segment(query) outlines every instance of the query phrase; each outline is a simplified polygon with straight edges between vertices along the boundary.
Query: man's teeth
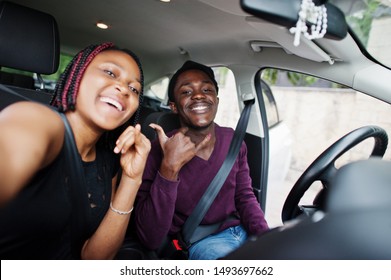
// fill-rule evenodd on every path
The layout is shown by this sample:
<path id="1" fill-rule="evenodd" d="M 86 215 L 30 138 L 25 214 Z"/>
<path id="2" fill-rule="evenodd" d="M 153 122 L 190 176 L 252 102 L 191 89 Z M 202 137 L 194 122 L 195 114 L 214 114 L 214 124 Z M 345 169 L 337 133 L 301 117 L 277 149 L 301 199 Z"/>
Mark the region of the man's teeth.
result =
<path id="1" fill-rule="evenodd" d="M 118 111 L 122 111 L 123 109 L 122 105 L 117 101 L 111 98 L 107 97 L 101 97 L 100 100 L 109 104 L 117 108 Z"/>
<path id="2" fill-rule="evenodd" d="M 204 110 L 208 108 L 209 107 L 204 105 L 202 106 L 196 106 L 191 109 L 193 111 L 200 111 Z"/>

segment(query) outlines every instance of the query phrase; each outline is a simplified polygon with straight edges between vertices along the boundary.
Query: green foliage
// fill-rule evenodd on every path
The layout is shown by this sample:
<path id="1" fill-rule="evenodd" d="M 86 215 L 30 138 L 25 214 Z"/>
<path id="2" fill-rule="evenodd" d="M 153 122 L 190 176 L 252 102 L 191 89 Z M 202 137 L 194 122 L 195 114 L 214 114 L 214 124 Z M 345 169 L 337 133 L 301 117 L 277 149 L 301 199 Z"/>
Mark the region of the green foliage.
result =
<path id="1" fill-rule="evenodd" d="M 315 83 L 315 82 L 319 79 L 314 77 L 298 73 L 292 72 L 287 72 L 287 75 L 290 82 L 295 86 L 309 86 Z"/>
<path id="2" fill-rule="evenodd" d="M 49 75 L 42 75 L 43 78 L 48 80 L 57 81 L 61 74 L 72 59 L 73 57 L 68 55 L 62 54 L 61 53 L 60 58 L 59 67 L 56 73 Z"/>
<path id="3" fill-rule="evenodd" d="M 315 77 L 293 72 L 289 72 L 281 71 L 277 69 L 267 69 L 262 72 L 262 79 L 266 81 L 269 85 L 276 85 L 278 81 L 279 73 L 283 72 L 286 73 L 288 79 L 290 83 L 294 86 L 309 86 L 313 84 L 319 79 Z"/>
<path id="4" fill-rule="evenodd" d="M 369 32 L 370 32 L 375 11 L 381 8 L 381 4 L 380 0 L 362 0 L 367 7 L 359 12 L 358 12 L 353 15 L 347 17 L 346 19 L 357 37 L 360 39 L 364 46 L 367 46 L 369 36 Z"/>
<path id="5" fill-rule="evenodd" d="M 266 81 L 269 85 L 275 85 L 277 83 L 278 75 L 278 70 L 276 69 L 267 69 L 263 71 L 262 72 L 262 79 Z"/>
<path id="6" fill-rule="evenodd" d="M 221 85 L 225 85 L 227 78 L 228 72 L 228 68 L 224 67 L 217 67 L 212 70 L 214 70 L 215 78 L 218 84 Z"/>

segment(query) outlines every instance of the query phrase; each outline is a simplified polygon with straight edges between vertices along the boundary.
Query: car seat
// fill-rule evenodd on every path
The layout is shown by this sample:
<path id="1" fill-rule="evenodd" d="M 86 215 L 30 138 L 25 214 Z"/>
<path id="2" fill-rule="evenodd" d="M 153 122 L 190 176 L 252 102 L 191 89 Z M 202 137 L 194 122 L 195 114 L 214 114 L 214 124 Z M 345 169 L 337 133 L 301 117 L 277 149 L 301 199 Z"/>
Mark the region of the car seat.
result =
<path id="1" fill-rule="evenodd" d="M 149 114 L 148 114 L 145 118 L 141 124 L 142 126 L 142 133 L 151 141 L 155 140 L 157 137 L 157 135 L 154 129 L 153 129 L 149 126 L 152 122 L 153 123 L 160 125 L 166 133 L 172 130 L 179 128 L 180 126 L 178 115 L 171 112 L 153 112 Z"/>
<path id="2" fill-rule="evenodd" d="M 54 17 L 46 13 L 10 2 L 6 1 L 0 1 L 0 42 L 0 67 L 4 67 L 36 73 L 39 77 L 42 74 L 52 74 L 57 71 L 59 64 L 59 35 L 57 23 Z M 22 85 L 26 86 L 27 78 L 25 77 L 21 78 L 19 74 L 6 74 L 2 73 L 3 77 L 0 81 L 0 110 L 12 103 L 25 99 L 27 99 L 49 104 L 52 95 L 43 90 L 36 90 L 31 88 L 31 79 L 29 88 L 20 86 Z M 18 82 L 18 87 L 14 84 Z"/>
<path id="3" fill-rule="evenodd" d="M 24 75 L 23 74 L 11 73 L 4 71 L 0 71 L 0 84 L 11 85 L 13 85 L 19 87 L 33 89 L 35 84 L 34 79 L 32 76 Z"/>

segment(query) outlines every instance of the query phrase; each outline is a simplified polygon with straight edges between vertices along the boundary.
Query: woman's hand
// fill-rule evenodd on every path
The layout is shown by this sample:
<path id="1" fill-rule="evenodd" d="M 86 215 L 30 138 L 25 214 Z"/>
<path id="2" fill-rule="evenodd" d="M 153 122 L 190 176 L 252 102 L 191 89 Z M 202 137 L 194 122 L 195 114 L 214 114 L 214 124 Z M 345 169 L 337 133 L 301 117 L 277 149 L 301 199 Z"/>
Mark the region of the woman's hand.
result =
<path id="1" fill-rule="evenodd" d="M 142 177 L 148 155 L 151 148 L 151 143 L 141 132 L 141 128 L 139 124 L 134 127 L 130 126 L 121 134 L 117 141 L 114 150 L 115 153 L 120 154 L 120 162 L 122 169 L 122 174 L 118 188 L 114 179 L 113 183 L 112 206 L 120 211 L 125 212 L 129 211 L 128 215 L 120 214 L 114 210 L 108 210 L 106 215 L 92 237 L 85 242 L 82 252 L 82 258 L 87 259 L 112 259 L 118 251 L 122 244 L 127 230 L 130 217 L 130 209 L 133 209 L 134 202 L 139 186 L 141 185 Z"/>
<path id="2" fill-rule="evenodd" d="M 130 126 L 121 134 L 116 143 L 116 146 L 114 150 L 115 153 L 121 153 L 120 163 L 123 170 L 122 174 L 136 180 L 141 180 L 142 176 L 145 166 L 147 158 L 151 148 L 151 144 L 149 140 L 141 132 L 141 127 L 138 123 L 135 127 Z"/>

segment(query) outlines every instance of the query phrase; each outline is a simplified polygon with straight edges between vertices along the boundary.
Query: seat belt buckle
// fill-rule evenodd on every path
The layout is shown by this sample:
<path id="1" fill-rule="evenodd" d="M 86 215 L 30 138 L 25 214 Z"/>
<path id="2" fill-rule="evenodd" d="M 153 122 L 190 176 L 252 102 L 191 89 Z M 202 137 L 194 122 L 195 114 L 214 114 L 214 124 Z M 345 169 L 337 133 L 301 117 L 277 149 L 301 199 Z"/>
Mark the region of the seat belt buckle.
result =
<path id="1" fill-rule="evenodd" d="M 180 244 L 178 239 L 172 239 L 172 243 L 175 249 L 175 250 L 179 251 L 183 250 L 183 249 Z"/>

